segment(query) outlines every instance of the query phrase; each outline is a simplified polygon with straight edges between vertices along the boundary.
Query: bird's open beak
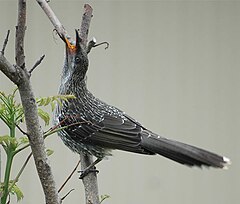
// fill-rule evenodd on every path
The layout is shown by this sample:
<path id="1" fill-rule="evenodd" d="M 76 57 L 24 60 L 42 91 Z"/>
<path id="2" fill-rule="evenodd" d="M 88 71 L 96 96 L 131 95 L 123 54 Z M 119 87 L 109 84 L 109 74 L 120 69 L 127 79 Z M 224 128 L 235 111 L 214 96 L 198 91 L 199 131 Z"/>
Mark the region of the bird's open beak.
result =
<path id="1" fill-rule="evenodd" d="M 65 37 L 64 39 L 66 44 L 66 48 L 71 52 L 75 52 L 77 47 L 76 46 L 76 45 L 71 44 L 71 42 Z"/>
<path id="2" fill-rule="evenodd" d="M 71 53 L 75 53 L 78 49 L 81 49 L 80 45 L 81 41 L 81 39 L 77 30 L 75 30 L 76 32 L 76 38 L 75 45 L 72 44 L 69 40 L 69 39 L 64 36 L 63 38 L 66 44 L 66 46 L 67 50 L 71 52 Z"/>

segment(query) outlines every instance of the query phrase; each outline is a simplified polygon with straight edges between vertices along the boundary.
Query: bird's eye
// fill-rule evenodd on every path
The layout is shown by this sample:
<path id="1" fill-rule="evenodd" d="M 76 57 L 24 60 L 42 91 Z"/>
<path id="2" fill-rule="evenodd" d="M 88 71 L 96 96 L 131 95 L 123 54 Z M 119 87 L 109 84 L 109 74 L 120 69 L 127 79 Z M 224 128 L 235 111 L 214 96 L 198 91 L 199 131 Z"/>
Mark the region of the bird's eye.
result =
<path id="1" fill-rule="evenodd" d="M 80 62 L 80 58 L 78 57 L 76 57 L 75 60 L 76 63 L 79 63 Z"/>

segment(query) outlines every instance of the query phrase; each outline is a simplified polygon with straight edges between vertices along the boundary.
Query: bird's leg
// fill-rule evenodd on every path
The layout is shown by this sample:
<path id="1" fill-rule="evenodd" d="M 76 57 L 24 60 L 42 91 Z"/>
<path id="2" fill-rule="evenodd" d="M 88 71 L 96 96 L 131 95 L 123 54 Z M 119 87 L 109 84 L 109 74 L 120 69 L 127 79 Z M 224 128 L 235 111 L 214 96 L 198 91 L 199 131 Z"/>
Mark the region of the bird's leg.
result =
<path id="1" fill-rule="evenodd" d="M 99 158 L 97 159 L 86 168 L 84 170 L 78 171 L 81 173 L 79 179 L 83 179 L 88 173 L 93 172 L 97 172 L 97 173 L 100 171 L 96 170 L 95 165 L 99 163 L 101 160 L 102 162 L 102 158 Z"/>

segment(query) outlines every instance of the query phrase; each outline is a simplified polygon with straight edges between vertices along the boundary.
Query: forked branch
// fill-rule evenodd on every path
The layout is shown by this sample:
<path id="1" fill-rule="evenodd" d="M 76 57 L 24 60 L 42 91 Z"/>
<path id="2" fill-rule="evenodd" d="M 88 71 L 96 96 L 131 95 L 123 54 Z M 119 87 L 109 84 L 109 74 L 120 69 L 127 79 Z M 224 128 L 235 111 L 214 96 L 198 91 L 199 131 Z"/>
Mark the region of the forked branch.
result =
<path id="1" fill-rule="evenodd" d="M 86 204 L 98 204 L 99 202 L 98 187 L 97 180 L 97 176 L 95 172 L 92 172 L 83 178 L 83 182 L 85 189 Z M 54 13 L 47 2 L 44 0 L 36 0 L 50 20 L 61 39 L 65 40 L 63 39 L 67 38 L 70 42 L 74 42 L 73 41 L 64 28 L 64 27 Z M 80 36 L 82 40 L 82 44 L 85 48 L 87 53 L 88 52 L 92 49 L 87 45 L 88 39 L 88 34 L 93 10 L 91 6 L 85 3 L 84 8 L 84 12 L 82 18 L 80 30 Z M 82 153 L 81 155 L 80 153 L 81 163 L 81 167 L 82 169 L 86 169 L 93 161 L 93 160 L 92 156 Z M 97 42 L 94 42 L 94 46 L 95 44 Z"/>
<path id="2" fill-rule="evenodd" d="M 27 129 L 27 134 L 29 138 L 31 148 L 37 170 L 42 186 L 45 196 L 45 200 L 47 204 L 59 204 L 60 202 L 50 166 L 47 157 L 45 150 L 45 146 L 43 137 L 43 133 L 40 127 L 40 123 L 39 123 L 37 107 L 34 94 L 31 85 L 30 79 L 30 75 L 28 71 L 25 67 L 24 44 L 24 40 L 26 25 L 26 0 L 18 0 L 18 20 L 16 28 L 16 41 L 15 48 L 16 54 L 15 58 L 16 60 L 16 64 L 14 67 L 4 56 L 4 51 L 7 43 L 6 39 L 1 53 L 0 51 L 0 70 L 14 83 L 18 86 L 24 112 Z"/>

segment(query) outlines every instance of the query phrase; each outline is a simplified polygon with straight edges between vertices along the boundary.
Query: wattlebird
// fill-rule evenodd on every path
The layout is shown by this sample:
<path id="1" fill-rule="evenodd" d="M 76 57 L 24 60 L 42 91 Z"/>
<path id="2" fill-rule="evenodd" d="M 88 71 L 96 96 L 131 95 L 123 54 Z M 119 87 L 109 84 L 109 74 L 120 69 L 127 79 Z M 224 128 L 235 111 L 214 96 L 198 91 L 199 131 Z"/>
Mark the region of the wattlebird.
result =
<path id="1" fill-rule="evenodd" d="M 70 43 L 67 38 L 62 38 L 66 44 L 66 49 L 65 60 L 62 73 L 59 94 L 63 95 L 72 94 L 76 97 L 63 102 L 57 105 L 54 116 L 55 123 L 62 128 L 58 133 L 65 144 L 73 151 L 79 153 L 83 151 L 84 153 L 94 155 L 97 159 L 92 165 L 83 172 L 82 177 L 88 173 L 94 165 L 100 161 L 105 157 L 111 155 L 111 150 L 120 150 L 142 154 L 153 155 L 158 154 L 168 158 L 176 162 L 189 166 L 209 166 L 219 168 L 224 168 L 231 161 L 227 158 L 200 148 L 180 142 L 168 139 L 150 131 L 141 124 L 121 110 L 98 99 L 87 89 L 86 79 L 86 75 L 88 68 L 88 58 L 86 48 L 82 44 L 77 30 L 75 43 Z"/>

